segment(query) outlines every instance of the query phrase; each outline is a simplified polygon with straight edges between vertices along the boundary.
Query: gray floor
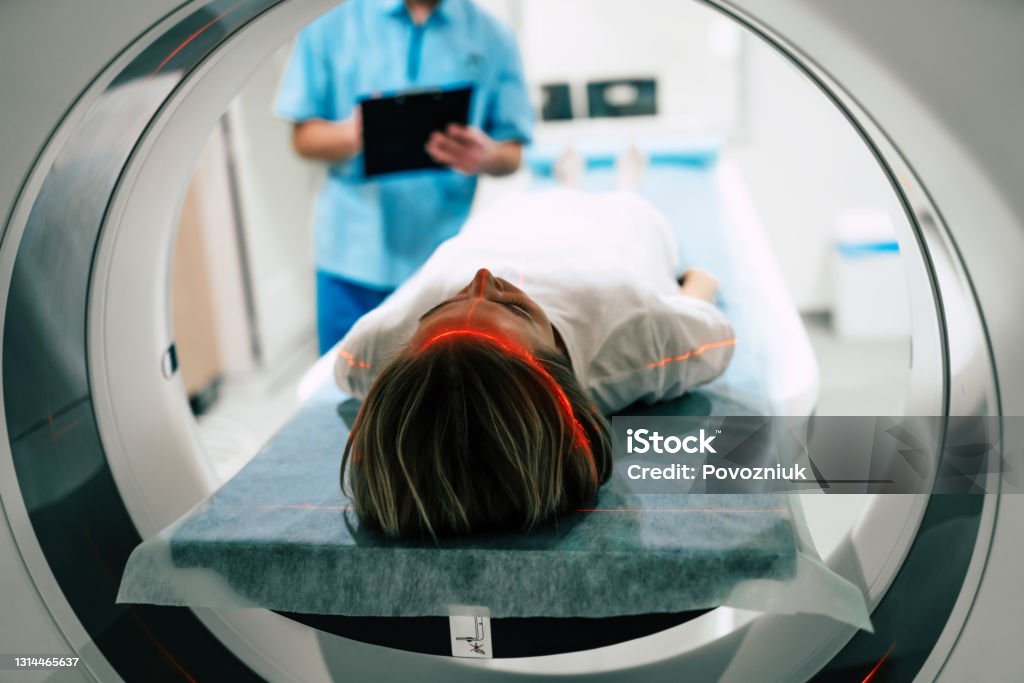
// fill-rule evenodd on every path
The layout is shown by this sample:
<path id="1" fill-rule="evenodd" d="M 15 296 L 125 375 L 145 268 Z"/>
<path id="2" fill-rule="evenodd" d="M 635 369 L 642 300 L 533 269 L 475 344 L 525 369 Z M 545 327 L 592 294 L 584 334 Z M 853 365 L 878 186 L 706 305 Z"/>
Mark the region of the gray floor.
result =
<path id="1" fill-rule="evenodd" d="M 830 316 L 810 314 L 802 316 L 819 368 L 820 383 L 817 415 L 903 415 L 909 385 L 910 371 L 910 338 L 868 341 L 844 339 L 833 332 Z M 817 551 L 825 558 L 859 519 L 873 498 L 870 494 L 845 495 L 807 495 L 799 497 Z"/>
<path id="2" fill-rule="evenodd" d="M 829 316 L 810 314 L 802 317 L 818 362 L 820 378 L 820 391 L 817 411 L 818 415 L 903 415 L 905 407 L 910 377 L 910 338 L 876 341 L 844 340 L 833 333 Z"/>
<path id="3" fill-rule="evenodd" d="M 262 446 L 276 433 L 299 408 L 298 385 L 301 376 L 317 358 L 315 340 L 311 339 L 308 344 L 296 349 L 290 357 L 272 367 L 261 369 L 242 377 L 232 378 L 222 384 L 219 398 L 212 408 L 197 419 L 199 438 L 210 465 L 221 481 L 228 480 L 259 451 Z"/>

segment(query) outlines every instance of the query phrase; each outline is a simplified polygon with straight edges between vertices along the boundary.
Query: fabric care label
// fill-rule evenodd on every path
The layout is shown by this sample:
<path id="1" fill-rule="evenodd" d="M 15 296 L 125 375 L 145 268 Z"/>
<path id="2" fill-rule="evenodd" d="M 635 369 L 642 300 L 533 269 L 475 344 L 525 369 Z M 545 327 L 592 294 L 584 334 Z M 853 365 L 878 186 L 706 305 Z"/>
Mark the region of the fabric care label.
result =
<path id="1" fill-rule="evenodd" d="M 468 658 L 493 658 L 493 650 L 489 608 L 477 606 L 451 606 L 449 610 L 449 620 L 451 640 L 452 656 Z"/>

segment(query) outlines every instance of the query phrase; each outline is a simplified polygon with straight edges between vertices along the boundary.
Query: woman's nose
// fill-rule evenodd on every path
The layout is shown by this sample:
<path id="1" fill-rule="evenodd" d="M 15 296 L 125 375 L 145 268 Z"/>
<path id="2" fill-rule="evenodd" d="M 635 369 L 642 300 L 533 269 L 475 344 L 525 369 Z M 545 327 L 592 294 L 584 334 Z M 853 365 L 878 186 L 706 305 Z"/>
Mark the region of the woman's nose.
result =
<path id="1" fill-rule="evenodd" d="M 483 296 L 490 291 L 497 291 L 499 288 L 497 281 L 489 270 L 485 268 L 481 268 L 477 272 L 474 277 L 471 287 L 472 294 L 476 296 Z"/>

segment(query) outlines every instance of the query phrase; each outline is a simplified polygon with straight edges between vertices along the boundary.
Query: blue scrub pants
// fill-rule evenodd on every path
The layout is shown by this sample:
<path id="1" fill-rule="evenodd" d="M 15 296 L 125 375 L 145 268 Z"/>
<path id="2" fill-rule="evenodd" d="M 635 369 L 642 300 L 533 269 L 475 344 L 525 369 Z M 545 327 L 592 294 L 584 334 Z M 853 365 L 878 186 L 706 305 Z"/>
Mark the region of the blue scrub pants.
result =
<path id="1" fill-rule="evenodd" d="M 393 290 L 389 289 L 382 290 L 367 287 L 318 270 L 316 279 L 317 285 L 317 323 L 320 355 L 325 353 L 342 339 L 360 317 L 380 304 Z"/>

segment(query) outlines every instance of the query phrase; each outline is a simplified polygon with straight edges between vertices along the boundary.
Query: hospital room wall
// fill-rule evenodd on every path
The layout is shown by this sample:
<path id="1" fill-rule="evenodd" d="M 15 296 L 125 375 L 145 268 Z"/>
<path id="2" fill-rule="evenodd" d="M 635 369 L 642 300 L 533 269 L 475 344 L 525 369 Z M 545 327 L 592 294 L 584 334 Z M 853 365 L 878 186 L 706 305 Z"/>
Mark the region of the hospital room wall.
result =
<path id="1" fill-rule="evenodd" d="M 739 28 L 718 14 L 694 2 L 675 0 L 559 0 L 474 0 L 516 31 L 527 77 L 539 106 L 539 85 L 551 83 L 568 83 L 572 89 L 575 116 L 586 116 L 586 82 L 596 79 L 657 78 L 659 119 L 670 119 L 674 127 L 684 126 L 689 129 L 720 129 L 723 121 L 731 122 L 735 114 L 738 95 L 736 61 L 739 45 Z"/>
<path id="2" fill-rule="evenodd" d="M 323 173 L 321 166 L 300 160 L 290 146 L 290 124 L 272 115 L 271 102 L 290 52 L 290 44 L 282 46 L 257 68 L 233 100 L 208 140 L 203 162 L 195 170 L 181 216 L 174 260 L 175 284 L 171 295 L 182 374 L 198 379 L 186 385 L 194 406 L 209 406 L 202 396 L 215 397 L 222 381 L 243 380 L 254 373 L 272 377 L 307 359 L 315 351 L 314 272 L 312 241 L 312 208 Z M 195 242 L 220 242 L 222 249 L 184 249 L 190 234 Z M 207 324 L 199 324 L 194 313 L 213 306 L 215 313 Z M 200 219 L 192 221 L 188 208 Z M 215 305 L 228 300 L 231 305 Z"/>
<path id="3" fill-rule="evenodd" d="M 260 65 L 230 106 L 226 116 L 231 140 L 240 221 L 243 228 L 243 247 L 251 275 L 250 284 L 260 359 L 266 366 L 283 362 L 299 348 L 311 341 L 315 333 L 312 221 L 313 203 L 323 175 L 322 165 L 305 162 L 295 154 L 290 143 L 290 124 L 271 115 L 271 103 L 290 52 L 290 45 L 284 45 Z"/>
<path id="4" fill-rule="evenodd" d="M 862 140 L 843 116 L 811 82 L 762 41 L 750 39 L 745 42 L 744 61 L 745 113 L 725 152 L 737 162 L 798 308 L 803 312 L 831 312 L 837 304 L 832 280 L 836 269 L 835 229 L 842 216 L 850 212 L 883 211 L 893 222 L 906 220 L 892 189 Z"/>
<path id="5" fill-rule="evenodd" d="M 722 159 L 736 161 L 799 310 L 810 313 L 831 312 L 836 304 L 832 283 L 836 269 L 835 227 L 843 215 L 850 212 L 883 211 L 893 220 L 901 220 L 902 212 L 871 155 L 843 116 L 814 85 L 765 43 L 746 34 L 737 25 L 701 3 L 676 0 L 562 0 L 556 4 L 543 0 L 476 0 L 480 4 L 516 29 L 527 75 L 535 98 L 542 83 L 568 82 L 573 89 L 576 116 L 586 116 L 584 89 L 589 80 L 652 76 L 658 80 L 658 116 L 596 121 L 578 118 L 571 122 L 539 123 L 536 138 L 541 141 L 581 141 L 591 137 L 622 136 L 626 141 L 641 136 L 712 134 L 728 141 Z M 524 183 L 486 180 L 483 185 L 479 204 L 492 201 L 506 189 L 519 189 Z"/>

